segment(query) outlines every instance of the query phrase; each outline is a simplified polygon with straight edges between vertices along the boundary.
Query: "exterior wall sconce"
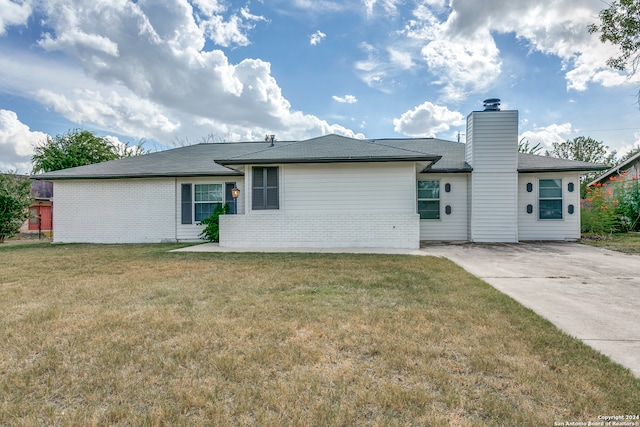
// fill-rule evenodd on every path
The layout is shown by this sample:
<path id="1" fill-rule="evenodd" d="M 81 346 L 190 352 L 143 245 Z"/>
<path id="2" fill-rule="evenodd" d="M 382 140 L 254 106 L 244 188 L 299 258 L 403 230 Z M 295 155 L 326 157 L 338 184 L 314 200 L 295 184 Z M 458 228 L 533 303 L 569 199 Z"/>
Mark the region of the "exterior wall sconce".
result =
<path id="1" fill-rule="evenodd" d="M 237 214 L 237 198 L 239 197 L 240 191 L 235 185 L 234 186 L 231 190 L 231 194 L 233 198 L 234 202 L 234 214 Z"/>
<path id="2" fill-rule="evenodd" d="M 568 190 L 569 192 L 573 192 L 574 190 L 574 184 L 575 183 L 572 182 L 568 183 Z"/>
<path id="3" fill-rule="evenodd" d="M 529 204 L 528 204 L 526 209 L 528 214 L 532 214 L 533 212 L 533 205 Z"/>
<path id="4" fill-rule="evenodd" d="M 532 183 L 527 183 L 526 188 L 527 192 L 531 192 L 533 191 L 533 187 Z"/>
<path id="5" fill-rule="evenodd" d="M 449 215 L 452 213 L 452 209 L 450 205 L 447 205 L 445 208 L 445 212 L 448 216 Z"/>
<path id="6" fill-rule="evenodd" d="M 569 205 L 568 206 L 568 213 L 570 214 L 574 214 L 574 206 L 575 205 L 571 204 Z"/>
<path id="7" fill-rule="evenodd" d="M 446 183 L 445 186 L 445 192 L 449 193 L 451 190 L 451 185 L 450 183 Z"/>

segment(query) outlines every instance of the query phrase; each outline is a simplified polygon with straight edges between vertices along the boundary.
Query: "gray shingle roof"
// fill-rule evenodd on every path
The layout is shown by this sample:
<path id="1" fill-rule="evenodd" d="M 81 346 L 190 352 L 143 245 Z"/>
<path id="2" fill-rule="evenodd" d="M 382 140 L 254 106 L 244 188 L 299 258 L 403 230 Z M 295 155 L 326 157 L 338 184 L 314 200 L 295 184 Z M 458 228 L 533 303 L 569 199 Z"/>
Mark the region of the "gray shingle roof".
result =
<path id="1" fill-rule="evenodd" d="M 564 171 L 594 171 L 607 169 L 607 165 L 586 162 L 562 159 L 546 156 L 542 156 L 530 154 L 519 153 L 518 162 L 518 172 L 529 172 Z"/>
<path id="2" fill-rule="evenodd" d="M 242 175 L 238 172 L 215 163 L 215 158 L 222 156 L 233 156 L 248 152 L 253 152 L 266 145 L 263 141 L 259 143 L 213 143 L 192 145 L 143 155 L 45 173 L 32 176 L 37 179 L 61 179 L 146 177 L 236 175 Z"/>
<path id="3" fill-rule="evenodd" d="M 328 135 L 303 141 L 285 142 L 279 142 L 271 146 L 270 142 L 266 147 L 254 152 L 240 154 L 236 156 L 216 159 L 216 163 L 224 165 L 259 164 L 276 163 L 323 163 L 346 162 L 373 162 L 396 161 L 432 161 L 440 159 L 440 155 L 436 153 L 428 153 L 424 148 L 420 150 L 399 145 L 385 144 L 383 140 L 371 140 L 350 138 L 337 135 Z"/>
<path id="4" fill-rule="evenodd" d="M 302 141 L 278 141 L 273 148 L 269 142 L 254 142 L 199 144 L 133 157 L 35 175 L 34 178 L 52 180 L 63 179 L 161 177 L 241 175 L 232 165 L 255 164 L 340 162 L 365 162 L 414 161 L 421 165 L 429 165 L 424 172 L 469 172 L 473 169 L 465 162 L 465 144 L 432 138 L 394 139 L 379 139 L 363 140 L 334 135 L 329 135 Z M 520 153 L 518 167 L 519 172 L 535 172 L 573 170 L 581 171 L 604 170 L 606 166 Z"/>

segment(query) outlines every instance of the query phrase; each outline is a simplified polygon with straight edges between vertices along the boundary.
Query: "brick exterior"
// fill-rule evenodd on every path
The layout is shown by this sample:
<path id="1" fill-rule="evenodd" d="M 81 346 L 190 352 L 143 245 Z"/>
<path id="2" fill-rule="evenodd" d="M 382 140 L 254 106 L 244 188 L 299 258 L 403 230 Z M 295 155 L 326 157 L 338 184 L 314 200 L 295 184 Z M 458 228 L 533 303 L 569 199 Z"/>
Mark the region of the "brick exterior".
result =
<path id="1" fill-rule="evenodd" d="M 220 246 L 236 248 L 249 247 L 369 247 L 418 249 L 420 241 L 420 216 L 414 213 L 384 214 L 350 213 L 329 213 L 283 214 L 266 214 L 230 215 L 221 217 L 221 237 Z"/>
<path id="2" fill-rule="evenodd" d="M 54 242 L 123 243 L 146 243 L 170 241 L 176 241 L 175 220 L 175 186 L 173 178 L 161 179 L 68 180 L 55 182 L 55 192 L 54 215 L 56 222 Z"/>

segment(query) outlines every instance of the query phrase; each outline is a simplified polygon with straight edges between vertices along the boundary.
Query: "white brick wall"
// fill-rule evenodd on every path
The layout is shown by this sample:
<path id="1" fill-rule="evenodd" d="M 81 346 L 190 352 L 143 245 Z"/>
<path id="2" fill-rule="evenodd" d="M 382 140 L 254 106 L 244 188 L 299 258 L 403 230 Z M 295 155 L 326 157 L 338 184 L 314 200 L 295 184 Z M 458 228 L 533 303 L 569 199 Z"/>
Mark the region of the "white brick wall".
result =
<path id="1" fill-rule="evenodd" d="M 386 213 L 382 214 L 370 213 L 310 213 L 301 213 L 264 215 L 257 214 L 221 216 L 221 235 L 220 246 L 236 248 L 249 247 L 369 247 L 418 249 L 420 240 L 420 224 L 419 215 L 414 213 Z"/>
<path id="2" fill-rule="evenodd" d="M 54 206 L 55 229 L 54 242 L 125 243 L 176 241 L 175 179 L 171 178 L 158 179 L 71 180 L 54 182 L 55 199 Z"/>

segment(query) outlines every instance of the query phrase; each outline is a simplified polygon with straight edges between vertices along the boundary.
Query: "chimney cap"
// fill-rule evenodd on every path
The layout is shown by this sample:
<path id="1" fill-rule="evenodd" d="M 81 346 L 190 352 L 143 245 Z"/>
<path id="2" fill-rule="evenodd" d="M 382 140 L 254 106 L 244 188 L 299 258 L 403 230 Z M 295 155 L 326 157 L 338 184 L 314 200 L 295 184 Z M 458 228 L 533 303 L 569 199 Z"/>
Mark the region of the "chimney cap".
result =
<path id="1" fill-rule="evenodd" d="M 501 101 L 499 98 L 488 98 L 483 101 L 483 106 L 485 107 L 484 111 L 500 111 L 500 107 Z"/>

